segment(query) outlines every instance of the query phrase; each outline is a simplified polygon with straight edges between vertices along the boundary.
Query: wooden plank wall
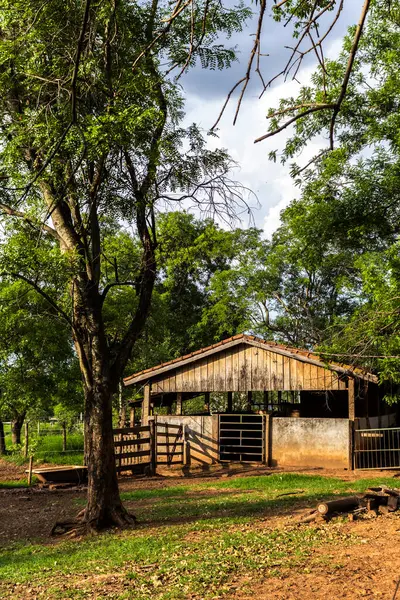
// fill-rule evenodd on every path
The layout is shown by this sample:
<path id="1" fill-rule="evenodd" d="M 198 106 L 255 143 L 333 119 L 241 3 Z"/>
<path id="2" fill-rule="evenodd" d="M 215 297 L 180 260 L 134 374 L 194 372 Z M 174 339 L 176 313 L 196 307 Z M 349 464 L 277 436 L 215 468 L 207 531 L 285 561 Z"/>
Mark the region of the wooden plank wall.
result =
<path id="1" fill-rule="evenodd" d="M 294 390 L 341 390 L 346 389 L 346 382 L 340 379 L 336 372 L 267 350 L 243 344 L 204 358 L 164 374 L 152 382 L 152 393 L 184 392 L 231 391 Z"/>

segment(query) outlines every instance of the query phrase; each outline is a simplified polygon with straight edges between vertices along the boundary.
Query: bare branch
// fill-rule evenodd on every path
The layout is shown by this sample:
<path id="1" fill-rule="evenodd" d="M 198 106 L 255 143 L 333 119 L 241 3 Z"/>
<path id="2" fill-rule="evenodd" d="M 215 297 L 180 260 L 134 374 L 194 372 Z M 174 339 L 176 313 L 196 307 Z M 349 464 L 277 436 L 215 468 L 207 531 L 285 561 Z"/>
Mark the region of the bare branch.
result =
<path id="1" fill-rule="evenodd" d="M 250 56 L 241 92 L 239 98 L 233 122 L 235 126 L 243 98 L 247 87 L 250 80 L 253 63 L 254 59 L 257 54 L 258 58 L 260 54 L 261 36 L 262 29 L 266 6 L 266 0 L 260 0 L 260 8 L 257 29 L 253 46 Z M 259 63 L 257 63 L 257 69 L 259 69 Z M 261 73 L 259 72 L 261 78 Z"/>

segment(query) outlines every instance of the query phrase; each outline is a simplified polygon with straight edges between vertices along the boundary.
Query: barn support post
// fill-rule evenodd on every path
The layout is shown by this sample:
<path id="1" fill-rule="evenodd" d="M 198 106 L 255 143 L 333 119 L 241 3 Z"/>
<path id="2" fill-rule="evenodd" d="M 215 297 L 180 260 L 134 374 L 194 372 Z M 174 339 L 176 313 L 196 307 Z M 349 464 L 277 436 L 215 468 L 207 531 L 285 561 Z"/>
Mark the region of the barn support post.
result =
<path id="1" fill-rule="evenodd" d="M 348 410 L 349 420 L 354 422 L 355 418 L 355 383 L 353 378 L 349 378 L 348 381 Z"/>
<path id="2" fill-rule="evenodd" d="M 227 413 L 232 413 L 233 411 L 233 392 L 228 392 L 227 395 Z"/>
<path id="3" fill-rule="evenodd" d="M 150 386 L 151 385 L 147 384 L 144 387 L 144 396 L 142 402 L 142 417 L 141 421 L 143 426 L 147 426 L 149 424 L 150 408 Z"/>
<path id="4" fill-rule="evenodd" d="M 355 466 L 354 453 L 355 430 L 356 424 L 353 420 L 349 420 L 349 448 L 348 469 L 350 470 L 354 470 Z"/>
<path id="5" fill-rule="evenodd" d="M 268 391 L 264 391 L 263 394 L 263 409 L 264 411 L 268 411 L 269 402 L 269 398 Z"/>
<path id="6" fill-rule="evenodd" d="M 183 394 L 180 392 L 178 392 L 176 398 L 176 415 L 182 415 L 182 398 Z"/>
<path id="7" fill-rule="evenodd" d="M 355 382 L 353 378 L 349 378 L 348 383 L 348 403 L 349 425 L 349 470 L 354 470 L 354 436 L 355 414 Z"/>
<path id="8" fill-rule="evenodd" d="M 157 450 L 156 429 L 157 429 L 155 420 L 157 420 L 155 416 L 154 419 L 150 420 L 149 423 L 150 430 L 149 433 L 150 443 L 149 441 L 150 449 L 150 464 L 151 474 L 154 475 L 156 474 L 157 462 L 157 453 L 156 455 Z"/>
<path id="9" fill-rule="evenodd" d="M 247 411 L 250 412 L 252 411 L 252 391 L 248 391 L 247 394 Z"/>

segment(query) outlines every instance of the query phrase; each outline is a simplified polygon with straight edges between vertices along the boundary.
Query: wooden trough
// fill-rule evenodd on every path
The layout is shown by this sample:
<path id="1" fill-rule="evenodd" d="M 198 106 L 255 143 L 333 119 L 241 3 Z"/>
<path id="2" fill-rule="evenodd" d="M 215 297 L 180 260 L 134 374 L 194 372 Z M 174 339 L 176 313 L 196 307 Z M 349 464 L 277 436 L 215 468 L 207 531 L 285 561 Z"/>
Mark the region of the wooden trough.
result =
<path id="1" fill-rule="evenodd" d="M 32 473 L 37 476 L 42 483 L 54 483 L 77 484 L 82 484 L 87 482 L 87 466 L 63 466 L 61 467 L 45 467 L 32 469 Z"/>

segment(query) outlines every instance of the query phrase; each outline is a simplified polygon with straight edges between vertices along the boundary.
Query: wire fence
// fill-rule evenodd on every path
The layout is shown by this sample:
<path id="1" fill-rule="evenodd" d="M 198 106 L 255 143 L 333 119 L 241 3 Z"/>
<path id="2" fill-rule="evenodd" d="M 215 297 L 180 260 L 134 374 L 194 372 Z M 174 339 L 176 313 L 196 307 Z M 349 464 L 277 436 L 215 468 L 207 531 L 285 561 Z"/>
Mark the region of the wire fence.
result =
<path id="1" fill-rule="evenodd" d="M 83 423 L 79 418 L 67 424 L 55 420 L 43 421 L 25 421 L 24 425 L 21 431 L 19 442 L 13 438 L 12 431 L 12 424 L 8 422 L 4 422 L 4 429 L 6 448 L 13 455 L 22 459 L 26 459 L 29 455 L 34 455 L 36 459 L 45 462 L 62 464 L 74 462 L 79 463 L 83 463 L 84 442 Z"/>

